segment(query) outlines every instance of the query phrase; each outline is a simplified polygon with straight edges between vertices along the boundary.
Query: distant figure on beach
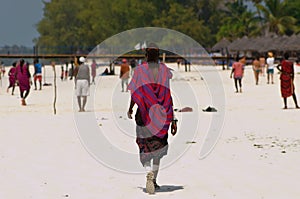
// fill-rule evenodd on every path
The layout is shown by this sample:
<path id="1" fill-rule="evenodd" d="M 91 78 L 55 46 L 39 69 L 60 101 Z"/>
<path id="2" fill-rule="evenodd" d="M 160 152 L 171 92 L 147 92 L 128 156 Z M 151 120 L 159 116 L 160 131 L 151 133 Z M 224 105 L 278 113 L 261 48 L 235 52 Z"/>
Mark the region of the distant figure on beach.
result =
<path id="1" fill-rule="evenodd" d="M 42 64 L 39 63 L 38 59 L 35 59 L 34 62 L 34 73 L 33 78 L 34 76 L 34 82 L 35 90 L 37 90 L 37 83 L 35 82 L 39 81 L 39 90 L 42 90 Z"/>
<path id="2" fill-rule="evenodd" d="M 122 92 L 124 92 L 124 86 L 126 86 L 125 90 L 126 90 L 127 93 L 128 91 L 128 86 L 129 76 L 130 68 L 128 64 L 126 59 L 122 59 L 122 63 L 120 67 L 121 67 L 120 70 L 120 76 L 119 76 L 121 80 Z"/>
<path id="3" fill-rule="evenodd" d="M 0 70 L 0 76 L 2 73 L 2 77 L 4 77 L 5 73 L 6 72 L 5 67 L 2 61 L 0 63 L 0 68 L 1 72 Z"/>
<path id="4" fill-rule="evenodd" d="M 92 61 L 91 67 L 91 71 L 92 81 L 91 83 L 95 84 L 95 81 L 96 73 L 97 64 L 94 58 Z"/>
<path id="5" fill-rule="evenodd" d="M 178 58 L 177 60 L 177 64 L 178 70 L 180 69 L 181 59 Z"/>
<path id="6" fill-rule="evenodd" d="M 69 70 L 69 76 L 70 78 L 68 79 L 72 80 L 74 75 L 74 61 L 72 60 L 70 61 L 71 67 Z"/>
<path id="7" fill-rule="evenodd" d="M 79 66 L 75 68 L 75 82 L 76 94 L 79 108 L 79 112 L 84 112 L 87 101 L 87 95 L 88 97 L 90 93 L 89 88 L 90 90 L 90 71 L 89 66 L 85 64 L 85 59 L 84 57 L 80 57 L 79 60 Z"/>
<path id="8" fill-rule="evenodd" d="M 159 48 L 154 44 L 150 43 L 146 49 L 146 56 L 147 62 L 137 66 L 131 81 L 129 85 L 129 89 L 131 93 L 131 99 L 129 109 L 127 113 L 128 118 L 132 119 L 133 108 L 136 103 L 138 107 L 135 115 L 136 129 L 136 142 L 139 148 L 140 160 L 147 173 L 146 190 L 148 194 L 154 194 L 155 191 L 161 187 L 156 183 L 161 158 L 168 153 L 168 130 L 171 123 L 171 131 L 172 135 L 175 135 L 177 131 L 177 127 L 176 120 L 173 120 L 173 104 L 169 84 L 172 74 L 169 68 L 163 63 L 159 63 Z M 151 166 L 151 160 L 152 162 L 152 169 Z"/>
<path id="9" fill-rule="evenodd" d="M 131 70 L 131 74 L 132 76 L 137 63 L 135 59 L 131 59 L 130 64 Z"/>
<path id="10" fill-rule="evenodd" d="M 261 75 L 264 76 L 265 76 L 265 72 L 266 60 L 263 54 L 261 54 L 259 60 L 261 71 Z"/>
<path id="11" fill-rule="evenodd" d="M 69 69 L 68 68 L 69 63 L 67 61 L 65 64 L 65 68 L 64 72 L 65 70 L 64 79 L 67 80 L 68 76 Z"/>
<path id="12" fill-rule="evenodd" d="M 232 68 L 231 75 L 230 73 L 230 78 L 232 78 L 232 74 L 233 75 L 235 87 L 236 89 L 236 93 L 241 92 L 242 92 L 242 79 L 244 75 L 244 65 L 246 58 L 244 55 L 240 60 L 237 60 L 237 61 L 233 63 Z M 241 89 L 238 89 L 239 88 Z"/>
<path id="13" fill-rule="evenodd" d="M 258 56 L 257 58 L 256 56 L 253 62 L 252 61 L 252 66 L 254 74 L 255 80 L 256 85 L 258 85 L 259 77 L 259 75 L 261 71 L 261 66 L 259 60 Z"/>
<path id="14" fill-rule="evenodd" d="M 14 95 L 15 86 L 16 82 L 16 64 L 18 63 L 14 62 L 13 62 L 12 66 L 9 71 L 8 73 L 9 79 L 9 85 L 7 89 L 7 93 L 8 93 L 10 88 L 12 88 L 12 92 L 11 95 Z"/>
<path id="15" fill-rule="evenodd" d="M 61 68 L 61 74 L 60 78 L 63 82 L 64 78 L 64 67 L 62 63 Z"/>
<path id="16" fill-rule="evenodd" d="M 16 76 L 18 81 L 20 92 L 21 101 L 21 105 L 26 106 L 26 101 L 25 101 L 29 94 L 30 90 L 30 81 L 31 75 L 29 71 L 29 65 L 30 64 L 26 63 L 22 58 L 17 65 L 16 68 Z"/>
<path id="17" fill-rule="evenodd" d="M 296 97 L 294 83 L 293 84 L 294 78 L 294 69 L 293 62 L 289 61 L 289 55 L 288 53 L 284 53 L 284 58 L 281 62 L 281 63 L 277 65 L 277 69 L 281 72 L 280 76 L 281 94 L 282 98 L 283 96 L 284 105 L 284 109 L 287 109 L 287 97 L 288 97 L 292 96 L 295 104 L 296 109 L 297 108 L 299 108 Z"/>
<path id="18" fill-rule="evenodd" d="M 272 52 L 268 52 L 268 58 L 266 59 L 267 69 L 267 84 L 269 84 L 270 83 L 270 79 L 272 84 L 274 84 L 274 80 L 273 78 L 274 74 L 274 70 L 275 64 L 274 65 L 275 59 Z"/>

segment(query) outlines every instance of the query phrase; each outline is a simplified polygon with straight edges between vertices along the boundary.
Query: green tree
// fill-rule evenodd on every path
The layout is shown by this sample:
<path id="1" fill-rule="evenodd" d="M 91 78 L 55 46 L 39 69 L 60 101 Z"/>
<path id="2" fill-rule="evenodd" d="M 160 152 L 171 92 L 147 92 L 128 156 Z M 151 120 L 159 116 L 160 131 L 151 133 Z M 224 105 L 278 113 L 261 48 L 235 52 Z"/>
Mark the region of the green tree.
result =
<path id="1" fill-rule="evenodd" d="M 260 31 L 258 22 L 259 23 L 260 19 L 256 15 L 256 13 L 247 10 L 247 6 L 245 5 L 244 5 L 243 1 L 235 1 L 237 2 L 227 4 L 227 8 L 228 10 L 226 11 L 227 15 L 222 21 L 223 25 L 221 26 L 219 31 L 217 34 L 217 39 L 219 40 L 225 37 L 226 38 L 230 40 L 233 40 L 240 37 L 247 36 L 249 37 L 258 35 Z"/>
<path id="2" fill-rule="evenodd" d="M 189 36 L 200 43 L 203 46 L 207 46 L 207 39 L 209 36 L 209 29 L 203 25 L 204 21 L 202 20 L 198 20 L 196 14 L 191 7 L 185 7 L 178 3 L 174 2 L 172 3 L 171 3 L 168 10 L 164 10 L 161 15 L 159 19 L 155 19 L 153 22 L 153 25 L 165 28 L 168 28 L 176 30 L 185 34 Z"/>
<path id="3" fill-rule="evenodd" d="M 290 15 L 288 7 L 288 1 L 286 0 L 265 0 L 263 5 L 262 3 L 256 5 L 263 14 L 264 22 L 264 26 L 267 35 L 270 32 L 274 33 L 278 35 L 290 34 L 295 32 L 297 29 L 296 25 L 297 19 Z"/>

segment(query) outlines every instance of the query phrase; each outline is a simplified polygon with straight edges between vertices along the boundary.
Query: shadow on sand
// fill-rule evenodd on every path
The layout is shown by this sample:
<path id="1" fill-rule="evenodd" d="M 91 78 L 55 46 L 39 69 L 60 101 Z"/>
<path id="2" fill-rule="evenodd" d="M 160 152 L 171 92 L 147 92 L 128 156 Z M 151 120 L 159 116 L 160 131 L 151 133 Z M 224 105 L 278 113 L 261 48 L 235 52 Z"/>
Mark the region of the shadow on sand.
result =
<path id="1" fill-rule="evenodd" d="M 179 190 L 183 190 L 184 188 L 183 186 L 167 185 L 161 185 L 160 188 L 161 189 L 155 190 L 155 193 L 166 192 L 173 192 Z M 147 193 L 146 192 L 146 188 L 142 187 L 137 187 L 143 190 L 143 192 Z"/>

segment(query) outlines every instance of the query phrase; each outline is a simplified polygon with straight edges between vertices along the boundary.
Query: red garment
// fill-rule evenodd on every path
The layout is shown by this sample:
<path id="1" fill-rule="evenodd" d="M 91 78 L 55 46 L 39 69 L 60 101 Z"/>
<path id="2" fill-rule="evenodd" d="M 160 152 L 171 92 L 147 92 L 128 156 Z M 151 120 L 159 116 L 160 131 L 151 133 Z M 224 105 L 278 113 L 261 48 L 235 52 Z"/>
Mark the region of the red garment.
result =
<path id="1" fill-rule="evenodd" d="M 293 62 L 287 61 L 288 60 L 283 60 L 281 63 L 281 73 L 280 77 L 281 83 L 281 93 L 282 97 L 286 98 L 287 97 L 292 96 L 294 92 L 293 75 L 294 73 Z"/>
<path id="2" fill-rule="evenodd" d="M 11 87 L 15 85 L 16 79 L 16 69 L 17 68 L 13 67 L 9 70 L 8 76 L 9 74 L 9 86 Z"/>
<path id="3" fill-rule="evenodd" d="M 165 136 L 168 132 L 169 126 L 173 118 L 173 104 L 169 86 L 169 81 L 172 77 L 170 70 L 166 65 L 161 63 L 158 69 L 158 73 L 157 82 L 155 82 L 152 72 L 151 72 L 147 63 L 142 64 L 135 68 L 134 74 L 128 88 L 131 92 L 131 97 L 133 101 L 137 104 L 140 111 L 143 122 L 152 134 L 157 136 L 161 138 Z"/>
<path id="4" fill-rule="evenodd" d="M 243 77 L 243 73 L 244 67 L 242 63 L 240 62 L 234 62 L 232 67 L 234 70 L 234 78 L 241 78 Z"/>
<path id="5" fill-rule="evenodd" d="M 19 87 L 21 92 L 28 90 L 30 90 L 30 73 L 27 65 L 25 64 L 22 66 L 21 67 L 19 63 L 16 68 L 16 76 L 19 83 Z"/>

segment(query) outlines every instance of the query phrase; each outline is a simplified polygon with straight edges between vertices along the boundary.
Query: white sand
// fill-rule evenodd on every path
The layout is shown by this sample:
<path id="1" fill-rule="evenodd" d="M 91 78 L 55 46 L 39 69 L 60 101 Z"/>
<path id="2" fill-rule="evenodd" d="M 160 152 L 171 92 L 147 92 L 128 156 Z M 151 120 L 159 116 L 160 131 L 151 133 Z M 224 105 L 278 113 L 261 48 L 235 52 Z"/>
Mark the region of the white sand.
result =
<path id="1" fill-rule="evenodd" d="M 57 115 L 53 114 L 52 104 L 53 100 L 53 85 L 44 87 L 42 91 L 31 90 L 26 107 L 20 106 L 19 92 L 17 87 L 14 97 L 6 93 L 7 77 L 2 80 L 0 114 L 1 127 L 0 136 L 0 198 L 13 199 L 72 198 L 76 199 L 121 198 L 149 198 L 144 190 L 145 184 L 145 175 L 140 173 L 143 169 L 139 162 L 134 137 L 134 123 L 126 118 L 129 93 L 122 93 L 118 76 L 96 77 L 99 81 L 96 88 L 93 84 L 90 89 L 97 91 L 88 100 L 87 113 L 78 113 L 76 102 L 73 109 L 73 81 L 61 81 L 57 78 L 58 90 Z M 224 123 L 220 138 L 212 152 L 204 159 L 200 159 L 200 151 L 207 132 L 216 125 L 212 119 L 221 113 L 206 113 L 201 110 L 210 105 L 220 110 L 223 108 L 213 105 L 208 87 L 197 72 L 177 71 L 176 65 L 169 65 L 175 69 L 173 85 L 175 109 L 189 106 L 194 109 L 194 113 L 176 113 L 179 120 L 179 132 L 175 137 L 170 136 L 169 155 L 163 159 L 161 170 L 158 177 L 158 182 L 163 188 L 151 198 L 233 198 L 266 199 L 285 198 L 294 199 L 299 198 L 300 192 L 298 184 L 300 177 L 300 145 L 299 122 L 300 110 L 294 109 L 292 98 L 288 99 L 289 110 L 282 110 L 283 104 L 279 90 L 279 76 L 275 73 L 275 85 L 266 85 L 266 77 L 261 77 L 260 84 L 255 86 L 252 69 L 247 67 L 243 81 L 243 93 L 234 94 L 233 80 L 229 78 L 230 70 L 223 71 L 218 67 L 219 74 L 223 82 L 225 94 L 224 98 L 226 103 Z M 112 160 L 122 160 L 106 166 L 99 161 L 97 153 L 101 146 L 93 146 L 80 139 L 89 133 L 90 129 L 83 131 L 77 121 L 92 115 L 100 133 L 95 136 L 95 141 L 101 133 L 109 140 L 111 145 L 124 152 L 133 154 L 134 159 L 112 156 Z M 137 174 L 116 171 L 125 167 L 130 164 Z M 300 77 L 296 74 L 295 87 L 300 102 Z M 47 83 L 53 83 L 52 68 L 47 66 Z M 56 69 L 59 77 L 60 65 Z M 95 103 L 91 103 L 91 98 L 95 98 Z M 176 155 L 180 156 L 170 163 Z M 108 147 L 108 154 L 113 147 Z M 102 67 L 97 72 L 103 72 Z M 193 141 L 197 143 L 186 144 Z"/>

